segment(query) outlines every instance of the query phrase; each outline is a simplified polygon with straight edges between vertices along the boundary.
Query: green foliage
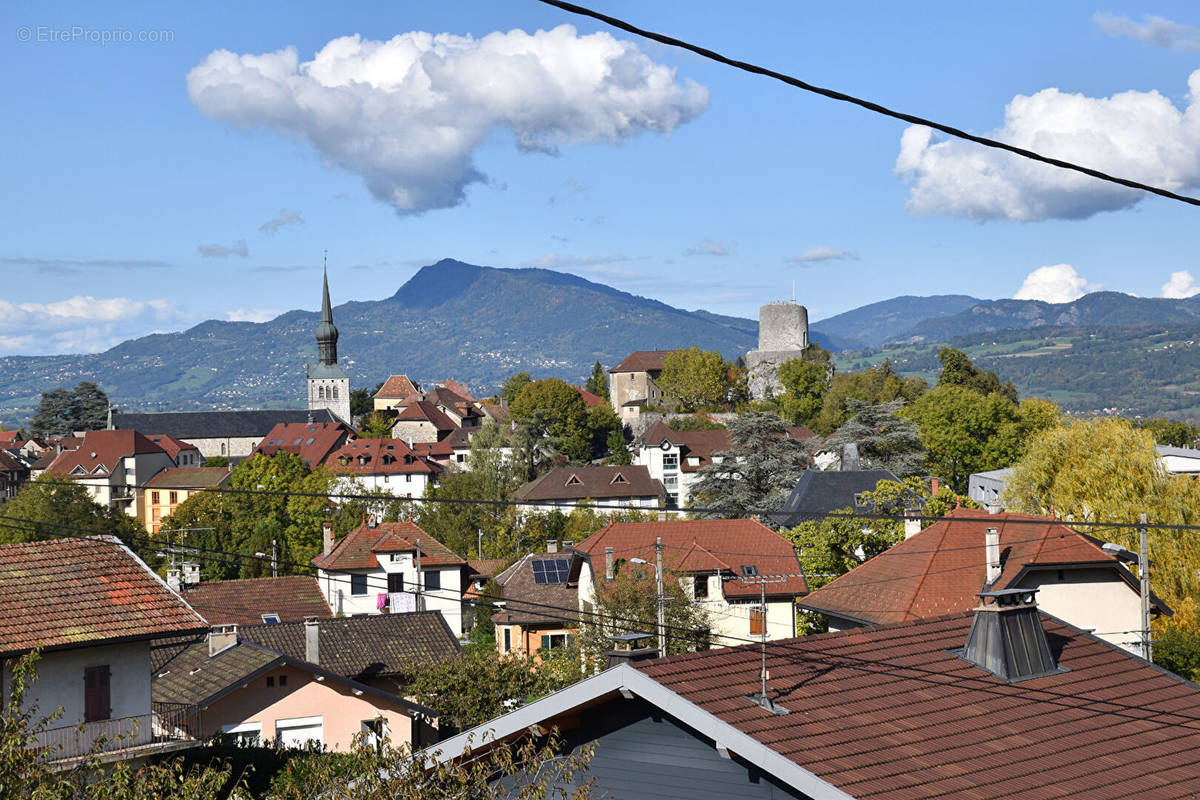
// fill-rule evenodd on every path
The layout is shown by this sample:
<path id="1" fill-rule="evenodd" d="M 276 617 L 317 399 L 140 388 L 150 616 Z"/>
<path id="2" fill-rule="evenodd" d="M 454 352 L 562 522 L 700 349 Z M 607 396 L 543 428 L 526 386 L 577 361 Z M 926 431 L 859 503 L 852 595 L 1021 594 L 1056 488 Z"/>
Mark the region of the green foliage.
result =
<path id="1" fill-rule="evenodd" d="M 803 444 L 788 438 L 786 423 L 776 415 L 762 412 L 752 412 L 737 416 L 729 425 L 731 441 L 729 450 L 721 454 L 723 461 L 702 467 L 692 490 L 690 506 L 718 508 L 723 512 L 697 512 L 702 517 L 734 517 L 778 508 L 811 462 Z"/>
<path id="2" fill-rule="evenodd" d="M 146 536 L 146 531 L 139 521 L 121 511 L 100 506 L 85 487 L 73 482 L 64 475 L 48 472 L 23 485 L 15 498 L 0 506 L 0 544 L 39 540 L 64 535 L 86 535 L 90 532 L 100 532 L 114 535 L 136 550 L 142 549 L 140 539 Z"/>
<path id="3" fill-rule="evenodd" d="M 500 393 L 501 398 L 511 404 L 516 400 L 525 386 L 532 382 L 532 378 L 528 372 L 521 371 L 508 378 L 504 383 Z"/>
<path id="4" fill-rule="evenodd" d="M 203 461 L 203 466 L 208 467 L 229 467 L 229 459 L 224 456 L 209 456 Z"/>
<path id="5" fill-rule="evenodd" d="M 851 399 L 863 404 L 876 405 L 900 399 L 910 404 L 928 389 L 926 382 L 919 378 L 905 378 L 895 371 L 890 361 L 886 360 L 880 364 L 860 371 L 835 375 L 827 392 L 820 412 L 813 421 L 812 427 L 814 431 L 823 435 L 829 435 L 839 428 L 855 413 L 850 405 Z"/>
<path id="6" fill-rule="evenodd" d="M 615 465 L 626 465 L 631 464 L 631 457 L 625 435 L 621 427 L 615 427 L 610 432 L 604 448 L 609 452 L 604 463 Z"/>
<path id="7" fill-rule="evenodd" d="M 369 411 L 361 418 L 359 436 L 363 438 L 388 438 L 391 434 L 391 429 L 396 420 L 392 416 L 381 411 Z"/>
<path id="8" fill-rule="evenodd" d="M 888 469 L 900 478 L 914 475 L 921 471 L 925 460 L 925 452 L 915 425 L 900 415 L 904 403 L 902 399 L 871 405 L 852 399 L 847 402 L 852 415 L 825 444 L 826 448 L 840 453 L 845 444 L 857 444 L 862 469 Z"/>
<path id="9" fill-rule="evenodd" d="M 600 361 L 598 359 L 594 365 L 585 385 L 586 390 L 593 394 L 606 400 L 609 400 L 609 385 L 607 375 Z"/>
<path id="10" fill-rule="evenodd" d="M 550 378 L 525 384 L 511 405 L 512 417 L 539 439 L 546 438 L 556 442 L 559 450 L 575 461 L 590 460 L 593 450 L 593 438 L 586 405 L 576 389 L 560 379 Z"/>
<path id="11" fill-rule="evenodd" d="M 937 386 L 960 386 L 974 391 L 982 395 L 999 394 L 1015 405 L 1018 401 L 1017 390 L 1010 381 L 1002 384 L 995 372 L 984 372 L 973 364 L 967 354 L 960 350 L 944 346 L 938 353 L 938 358 L 942 365 Z"/>
<path id="12" fill-rule="evenodd" d="M 1191 448 L 1195 448 L 1200 441 L 1200 426 L 1180 421 L 1160 418 L 1133 420 L 1134 427 L 1150 431 L 1159 445 Z"/>
<path id="13" fill-rule="evenodd" d="M 832 378 L 832 371 L 829 365 L 818 360 L 790 359 L 781 364 L 778 375 L 783 390 L 778 400 L 783 417 L 796 423 L 807 425 L 815 424 L 815 420 L 824 405 L 824 398 L 830 387 Z"/>
<path id="14" fill-rule="evenodd" d="M 728 377 L 730 366 L 718 352 L 702 350 L 694 346 L 686 350 L 675 351 L 664 358 L 662 371 L 656 381 L 669 400 L 679 411 L 691 411 L 718 408 L 724 404 L 729 381 Z"/>
<path id="15" fill-rule="evenodd" d="M 694 414 L 686 416 L 675 416 L 666 420 L 666 426 L 671 430 L 680 432 L 724 429 L 726 427 L 704 414 Z"/>
<path id="16" fill-rule="evenodd" d="M 368 389 L 364 387 L 352 390 L 350 394 L 350 412 L 352 416 L 360 416 L 369 414 L 374 410 L 373 397 L 382 387 L 385 382 L 381 381 L 375 385 L 374 389 Z"/>
<path id="17" fill-rule="evenodd" d="M 1154 662 L 1178 675 L 1194 682 L 1200 682 L 1200 631 L 1174 626 L 1167 626 L 1161 632 L 1157 633 L 1153 649 Z"/>
<path id="18" fill-rule="evenodd" d="M 71 390 L 60 388 L 42 393 L 40 404 L 35 415 L 30 422 L 30 433 L 35 436 L 54 436 L 69 435 L 77 431 L 101 430 L 106 428 L 109 399 L 94 381 L 82 381 Z"/>

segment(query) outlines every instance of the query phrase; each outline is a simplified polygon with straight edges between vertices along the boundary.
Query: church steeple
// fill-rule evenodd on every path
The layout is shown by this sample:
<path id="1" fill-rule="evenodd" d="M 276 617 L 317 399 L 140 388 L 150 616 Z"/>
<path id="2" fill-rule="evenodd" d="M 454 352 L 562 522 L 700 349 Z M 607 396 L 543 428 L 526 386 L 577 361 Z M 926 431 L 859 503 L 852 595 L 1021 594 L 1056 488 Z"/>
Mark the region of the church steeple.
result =
<path id="1" fill-rule="evenodd" d="M 314 334 L 318 344 L 318 362 L 325 365 L 337 365 L 337 351 L 338 331 L 333 322 L 328 283 L 327 266 L 327 254 L 324 272 L 321 318 Z"/>

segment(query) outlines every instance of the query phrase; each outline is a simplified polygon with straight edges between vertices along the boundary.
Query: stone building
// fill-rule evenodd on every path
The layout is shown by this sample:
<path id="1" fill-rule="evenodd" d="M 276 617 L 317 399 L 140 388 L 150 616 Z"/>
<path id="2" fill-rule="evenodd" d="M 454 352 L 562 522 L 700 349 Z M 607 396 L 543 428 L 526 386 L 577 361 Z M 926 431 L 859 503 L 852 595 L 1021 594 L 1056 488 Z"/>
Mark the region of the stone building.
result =
<path id="1" fill-rule="evenodd" d="M 758 348 L 749 352 L 745 357 L 750 395 L 755 401 L 776 395 L 783 389 L 778 378 L 779 367 L 789 359 L 800 358 L 809 345 L 807 308 L 794 302 L 783 301 L 764 304 L 760 309 Z"/>
<path id="2" fill-rule="evenodd" d="M 351 424 L 349 375 L 338 364 L 337 349 L 338 331 L 333 322 L 327 275 L 327 270 L 324 278 L 321 317 L 315 333 L 318 346 L 318 362 L 308 364 L 307 374 L 308 410 L 329 410 L 345 423 Z"/>

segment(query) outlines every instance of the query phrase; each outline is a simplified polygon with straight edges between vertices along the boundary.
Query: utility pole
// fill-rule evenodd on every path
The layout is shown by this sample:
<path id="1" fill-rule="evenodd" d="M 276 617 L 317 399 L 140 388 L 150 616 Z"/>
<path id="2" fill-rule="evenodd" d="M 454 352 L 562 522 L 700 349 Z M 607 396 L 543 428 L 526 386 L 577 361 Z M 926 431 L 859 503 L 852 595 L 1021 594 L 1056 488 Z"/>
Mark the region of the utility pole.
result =
<path id="1" fill-rule="evenodd" d="M 657 537 L 655 546 L 656 550 L 656 572 L 657 594 L 657 632 L 659 656 L 666 657 L 665 616 L 661 537 Z"/>
<path id="2" fill-rule="evenodd" d="M 423 611 L 423 599 L 422 594 L 423 582 L 421 570 L 421 541 L 419 537 L 415 541 L 416 550 L 415 557 L 416 581 L 416 611 Z"/>
<path id="3" fill-rule="evenodd" d="M 277 540 L 273 538 L 272 542 L 271 560 L 272 578 L 278 578 L 278 553 Z"/>
<path id="4" fill-rule="evenodd" d="M 482 562 L 483 558 L 482 543 L 483 533 L 482 529 L 477 530 L 478 550 L 478 557 Z"/>
<path id="5" fill-rule="evenodd" d="M 1149 568 L 1147 524 L 1147 517 L 1146 513 L 1141 513 L 1139 519 L 1139 573 L 1142 631 L 1142 654 L 1147 661 L 1151 661 L 1153 652 L 1152 643 L 1151 618 L 1149 588 Z"/>

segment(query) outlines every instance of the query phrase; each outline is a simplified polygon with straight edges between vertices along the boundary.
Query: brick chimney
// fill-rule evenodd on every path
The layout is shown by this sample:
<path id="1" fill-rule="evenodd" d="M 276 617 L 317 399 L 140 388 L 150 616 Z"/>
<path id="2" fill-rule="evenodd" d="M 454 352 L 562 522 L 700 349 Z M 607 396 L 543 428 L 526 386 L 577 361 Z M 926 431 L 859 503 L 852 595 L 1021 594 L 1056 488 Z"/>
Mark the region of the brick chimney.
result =
<path id="1" fill-rule="evenodd" d="M 994 527 L 988 527 L 985 533 L 986 584 L 990 588 L 1001 576 L 1002 568 L 1000 554 L 999 530 Z"/>
<path id="2" fill-rule="evenodd" d="M 319 665 L 320 661 L 319 646 L 319 623 L 316 617 L 309 617 L 304 619 L 305 653 L 305 661 L 310 663 Z"/>
<path id="3" fill-rule="evenodd" d="M 1062 671 L 1050 649 L 1035 600 L 1037 589 L 1007 589 L 993 592 L 983 592 L 978 595 L 981 601 L 975 610 L 975 614 L 964 648 L 956 653 L 963 659 L 1003 680 L 1013 683 Z"/>
<path id="4" fill-rule="evenodd" d="M 322 526 L 323 538 L 323 555 L 329 555 L 334 547 L 335 539 L 333 531 L 333 526 L 332 522 L 324 522 Z"/>

